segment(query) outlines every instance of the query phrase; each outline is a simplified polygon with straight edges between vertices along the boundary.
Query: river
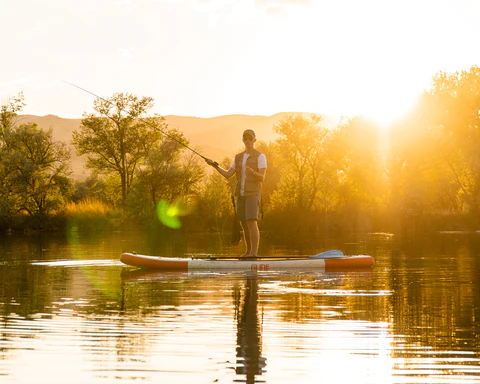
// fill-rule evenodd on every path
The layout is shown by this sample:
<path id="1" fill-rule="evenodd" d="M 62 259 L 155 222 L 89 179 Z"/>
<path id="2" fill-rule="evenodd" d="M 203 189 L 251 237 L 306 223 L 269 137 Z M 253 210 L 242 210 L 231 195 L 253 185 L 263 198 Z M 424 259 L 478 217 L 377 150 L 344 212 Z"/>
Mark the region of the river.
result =
<path id="1" fill-rule="evenodd" d="M 72 232 L 66 233 L 0 234 L 0 382 L 5 384 L 100 383 L 355 383 L 480 383 L 480 233 L 438 233 L 400 238 L 389 233 L 357 234 L 342 238 L 275 239 L 263 236 L 261 252 L 268 255 L 313 254 L 329 249 L 341 249 L 347 254 L 371 254 L 377 263 L 369 270 L 328 272 L 322 271 L 245 273 L 241 272 L 197 273 L 142 271 L 122 265 L 117 259 L 123 251 L 170 256 L 204 253 L 238 254 L 241 248 L 223 246 L 218 236 L 144 233 L 104 233 L 86 234 Z"/>

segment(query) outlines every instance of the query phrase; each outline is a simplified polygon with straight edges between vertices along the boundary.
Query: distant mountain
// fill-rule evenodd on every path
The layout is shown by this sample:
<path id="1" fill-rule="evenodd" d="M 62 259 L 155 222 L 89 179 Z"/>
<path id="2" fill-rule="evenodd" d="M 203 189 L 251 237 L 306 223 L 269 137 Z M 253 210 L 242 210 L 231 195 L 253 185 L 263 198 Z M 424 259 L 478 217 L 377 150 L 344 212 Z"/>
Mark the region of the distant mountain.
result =
<path id="1" fill-rule="evenodd" d="M 253 129 L 256 133 L 258 140 L 269 142 L 276 140 L 277 136 L 272 127 L 279 122 L 288 113 L 279 113 L 271 116 L 230 115 L 208 118 L 190 117 L 170 115 L 164 116 L 170 128 L 174 128 L 182 132 L 189 141 L 189 146 L 206 157 L 219 161 L 227 157 L 232 157 L 239 150 L 243 148 L 241 139 L 243 131 L 248 128 Z M 83 179 L 89 176 L 90 171 L 84 168 L 85 161 L 80 157 L 76 156 L 75 149 L 71 144 L 73 130 L 78 130 L 82 119 L 67 119 L 52 115 L 43 116 L 25 115 L 19 115 L 17 124 L 33 122 L 43 129 L 52 129 L 55 139 L 66 143 L 70 147 L 72 155 L 72 167 L 75 179 Z M 332 127 L 336 125 L 338 118 L 331 116 L 324 116 L 323 124 L 327 127 Z M 312 113 L 300 113 L 308 118 Z"/>

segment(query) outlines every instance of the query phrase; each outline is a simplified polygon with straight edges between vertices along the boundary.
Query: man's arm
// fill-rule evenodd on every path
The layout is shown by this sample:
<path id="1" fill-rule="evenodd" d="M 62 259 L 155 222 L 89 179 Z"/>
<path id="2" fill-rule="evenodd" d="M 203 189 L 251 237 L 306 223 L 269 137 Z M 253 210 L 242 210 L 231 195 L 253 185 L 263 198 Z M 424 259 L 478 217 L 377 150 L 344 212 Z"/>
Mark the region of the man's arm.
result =
<path id="1" fill-rule="evenodd" d="M 256 171 L 249 167 L 246 167 L 246 173 L 249 174 L 253 174 L 253 175 L 257 181 L 262 182 L 264 181 L 267 167 L 267 162 L 266 158 L 264 154 L 260 154 L 258 158 L 258 165 L 259 169 L 260 170 Z"/>
<path id="2" fill-rule="evenodd" d="M 236 169 L 230 168 L 227 170 L 224 169 L 219 166 L 214 161 L 210 159 L 206 159 L 205 161 L 211 166 L 213 166 L 217 171 L 219 173 L 223 176 L 228 179 L 234 175 Z"/>
<path id="3" fill-rule="evenodd" d="M 263 182 L 265 177 L 266 172 L 266 168 L 260 168 L 258 172 L 253 170 L 252 168 L 247 166 L 246 169 L 246 173 L 249 174 L 253 174 L 257 181 Z"/>

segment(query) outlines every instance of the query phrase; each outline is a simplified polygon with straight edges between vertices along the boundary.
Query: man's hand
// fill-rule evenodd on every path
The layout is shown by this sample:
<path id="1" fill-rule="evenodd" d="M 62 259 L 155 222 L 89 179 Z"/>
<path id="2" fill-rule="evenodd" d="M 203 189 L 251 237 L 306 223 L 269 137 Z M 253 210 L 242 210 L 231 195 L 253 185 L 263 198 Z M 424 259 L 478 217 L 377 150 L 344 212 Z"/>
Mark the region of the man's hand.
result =
<path id="1" fill-rule="evenodd" d="M 263 182 L 265 174 L 265 169 L 260 169 L 258 172 L 253 169 L 252 168 L 247 166 L 245 170 L 247 175 L 253 175 L 257 181 Z"/>
<path id="2" fill-rule="evenodd" d="M 210 159 L 205 159 L 206 163 L 209 165 L 215 167 L 213 168 L 218 168 L 219 166 L 220 165 L 216 162 Z"/>

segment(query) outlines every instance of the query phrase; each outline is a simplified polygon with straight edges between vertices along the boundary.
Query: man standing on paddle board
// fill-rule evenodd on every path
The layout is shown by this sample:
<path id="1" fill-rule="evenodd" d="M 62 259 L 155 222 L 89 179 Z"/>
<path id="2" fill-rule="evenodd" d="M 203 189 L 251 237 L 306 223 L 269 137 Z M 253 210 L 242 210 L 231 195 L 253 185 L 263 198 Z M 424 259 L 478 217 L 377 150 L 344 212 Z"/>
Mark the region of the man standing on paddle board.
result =
<path id="1" fill-rule="evenodd" d="M 232 164 L 228 170 L 219 167 L 217 163 L 209 159 L 205 159 L 207 163 L 212 166 L 223 176 L 228 179 L 235 174 L 236 180 L 235 194 L 237 202 L 237 217 L 243 228 L 244 235 L 246 246 L 246 251 L 243 257 L 254 257 L 258 256 L 258 249 L 260 237 L 257 221 L 261 196 L 262 183 L 264 180 L 267 167 L 266 156 L 254 148 L 256 140 L 255 131 L 248 129 L 243 132 L 243 142 L 246 150 L 236 155 Z"/>

